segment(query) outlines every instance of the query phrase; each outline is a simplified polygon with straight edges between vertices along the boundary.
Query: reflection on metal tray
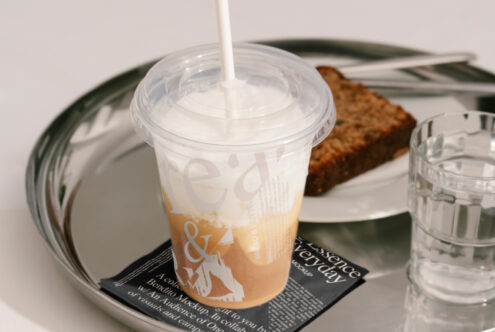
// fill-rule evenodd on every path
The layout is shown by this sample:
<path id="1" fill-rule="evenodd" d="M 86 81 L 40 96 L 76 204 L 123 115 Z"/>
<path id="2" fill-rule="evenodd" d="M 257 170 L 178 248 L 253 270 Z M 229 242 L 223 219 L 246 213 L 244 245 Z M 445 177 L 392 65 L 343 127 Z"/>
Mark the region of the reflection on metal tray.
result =
<path id="1" fill-rule="evenodd" d="M 144 144 L 134 135 L 128 115 L 128 107 L 134 88 L 152 64 L 147 64 L 123 74 L 99 86 L 81 98 L 55 119 L 36 144 L 30 159 L 27 172 L 27 191 L 30 208 L 36 225 L 55 257 L 76 287 L 97 304 L 120 320 L 139 330 L 177 330 L 118 303 L 98 289 L 97 280 L 112 275 L 168 238 L 168 229 L 159 193 L 158 177 L 152 150 Z M 404 307 L 408 283 L 405 270 L 409 254 L 410 220 L 406 212 L 391 217 L 350 223 L 301 224 L 299 232 L 302 236 L 369 269 L 368 282 L 346 297 L 304 329 L 306 331 L 341 330 L 393 331 L 420 314 Z M 370 43 L 324 40 L 285 40 L 266 43 L 312 58 L 323 57 L 328 64 L 345 63 L 417 54 L 414 50 Z M 422 68 L 399 73 L 416 80 L 495 82 L 495 76 L 464 63 L 430 68 Z M 468 109 L 493 109 L 493 98 L 465 94 L 456 99 Z"/>

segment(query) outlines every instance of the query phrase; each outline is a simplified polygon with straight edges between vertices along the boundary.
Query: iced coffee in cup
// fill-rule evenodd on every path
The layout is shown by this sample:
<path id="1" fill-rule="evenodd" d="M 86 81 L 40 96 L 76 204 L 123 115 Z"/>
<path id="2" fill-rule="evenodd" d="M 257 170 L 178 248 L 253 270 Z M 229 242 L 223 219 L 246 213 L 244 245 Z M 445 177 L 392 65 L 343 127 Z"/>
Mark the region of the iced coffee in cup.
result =
<path id="1" fill-rule="evenodd" d="M 231 308 L 245 308 L 261 304 L 273 298 L 283 290 L 288 279 L 291 257 L 308 167 L 311 148 L 328 135 L 335 121 L 335 111 L 331 92 L 316 70 L 297 56 L 275 48 L 251 44 L 239 44 L 234 47 L 236 79 L 226 82 L 221 80 L 219 45 L 197 47 L 167 56 L 152 68 L 137 88 L 131 107 L 132 116 L 137 132 L 155 149 L 164 201 L 171 233 L 176 276 L 181 287 L 191 298 L 208 305 Z"/>

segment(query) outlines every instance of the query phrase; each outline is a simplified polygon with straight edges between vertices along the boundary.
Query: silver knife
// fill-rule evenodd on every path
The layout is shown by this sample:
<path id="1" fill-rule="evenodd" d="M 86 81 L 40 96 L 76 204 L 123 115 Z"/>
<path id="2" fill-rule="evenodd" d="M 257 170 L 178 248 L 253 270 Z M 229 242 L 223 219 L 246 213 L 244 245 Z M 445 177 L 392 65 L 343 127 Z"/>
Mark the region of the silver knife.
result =
<path id="1" fill-rule="evenodd" d="M 446 93 L 470 93 L 491 94 L 495 94 L 495 83 L 462 82 L 447 83 L 430 81 L 418 81 L 414 82 L 381 80 L 362 79 L 364 80 L 355 79 L 353 80 L 358 81 L 370 88 L 382 88 L 398 90 L 406 90 L 410 92 Z"/>
<path id="2" fill-rule="evenodd" d="M 468 52 L 453 52 L 455 53 L 432 54 L 411 56 L 370 61 L 350 65 L 338 66 L 339 71 L 346 75 L 351 74 L 382 70 L 403 69 L 434 65 L 455 63 L 472 61 L 472 60 L 476 59 L 476 55 Z"/>

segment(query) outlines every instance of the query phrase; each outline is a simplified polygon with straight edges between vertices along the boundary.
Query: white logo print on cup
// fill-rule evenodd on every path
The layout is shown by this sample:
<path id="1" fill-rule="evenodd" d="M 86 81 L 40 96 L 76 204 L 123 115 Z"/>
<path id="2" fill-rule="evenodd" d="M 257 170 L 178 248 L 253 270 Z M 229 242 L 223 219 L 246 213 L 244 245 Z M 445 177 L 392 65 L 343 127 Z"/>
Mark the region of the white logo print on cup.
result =
<path id="1" fill-rule="evenodd" d="M 244 291 L 242 285 L 233 277 L 231 269 L 225 265 L 218 250 L 214 255 L 207 254 L 206 250 L 208 246 L 208 242 L 211 235 L 206 235 L 200 236 L 204 241 L 203 249 L 196 241 L 199 231 L 197 225 L 191 221 L 187 221 L 184 227 L 185 234 L 188 239 L 184 247 L 184 252 L 188 260 L 193 263 L 197 263 L 201 262 L 194 272 L 191 268 L 183 267 L 186 271 L 189 279 L 186 281 L 190 287 L 202 296 L 210 299 L 234 302 L 242 301 L 244 297 Z M 212 289 L 212 284 L 211 275 L 222 281 L 223 284 L 231 293 L 216 297 L 210 296 Z M 226 245 L 233 243 L 232 231 L 229 229 L 218 243 Z M 192 229 L 193 234 L 189 233 Z M 191 245 L 194 250 L 191 251 Z"/>
<path id="2" fill-rule="evenodd" d="M 227 174 L 222 174 L 221 169 L 210 160 L 199 158 L 193 158 L 186 163 L 181 171 L 178 166 L 177 163 L 165 157 L 164 173 L 165 183 L 167 196 L 171 204 L 173 213 L 185 213 L 184 209 L 179 206 L 185 202 L 177 202 L 177 191 L 184 191 L 187 197 L 180 197 L 181 201 L 185 198 L 190 200 L 193 206 L 202 212 L 207 213 L 217 212 L 225 201 L 230 190 L 233 194 L 236 200 L 243 202 L 250 202 L 270 177 L 266 155 L 262 152 L 252 154 L 254 161 L 248 168 L 240 169 L 243 165 L 239 165 L 239 157 L 235 154 L 231 154 L 228 158 L 227 167 L 223 167 Z M 210 195 L 198 194 L 196 191 L 202 182 L 215 181 L 215 179 L 223 180 L 223 185 L 216 186 L 210 185 L 211 190 L 218 198 L 214 201 L 209 202 L 204 198 L 211 198 Z M 252 180 L 254 176 L 252 172 L 256 172 L 258 185 L 257 188 L 246 189 L 246 177 L 250 176 Z M 170 180 L 174 178 L 180 178 L 183 189 L 171 185 Z M 281 148 L 276 151 L 276 161 L 279 161 L 285 149 Z M 201 173 L 196 175 L 192 173 Z"/>

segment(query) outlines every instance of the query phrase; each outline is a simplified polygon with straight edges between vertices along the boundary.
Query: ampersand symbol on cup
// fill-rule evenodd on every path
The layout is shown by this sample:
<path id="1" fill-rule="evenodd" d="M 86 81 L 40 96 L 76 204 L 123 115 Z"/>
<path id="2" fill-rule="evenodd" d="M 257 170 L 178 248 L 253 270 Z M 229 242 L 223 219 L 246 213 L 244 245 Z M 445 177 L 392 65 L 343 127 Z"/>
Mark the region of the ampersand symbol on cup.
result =
<path id="1" fill-rule="evenodd" d="M 205 258 L 207 254 L 206 251 L 208 245 L 208 241 L 211 235 L 199 236 L 204 239 L 204 246 L 202 249 L 199 245 L 195 240 L 199 233 L 197 225 L 193 222 L 187 221 L 184 226 L 185 234 L 188 240 L 185 245 L 184 250 L 186 256 L 188 260 L 194 263 L 200 262 L 201 260 Z M 199 257 L 193 257 L 190 253 L 190 243 L 199 255 Z M 192 226 L 194 235 L 190 233 L 190 227 L 188 226 Z"/>

